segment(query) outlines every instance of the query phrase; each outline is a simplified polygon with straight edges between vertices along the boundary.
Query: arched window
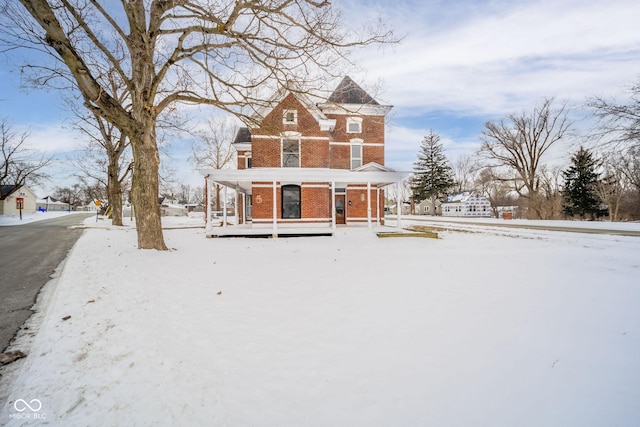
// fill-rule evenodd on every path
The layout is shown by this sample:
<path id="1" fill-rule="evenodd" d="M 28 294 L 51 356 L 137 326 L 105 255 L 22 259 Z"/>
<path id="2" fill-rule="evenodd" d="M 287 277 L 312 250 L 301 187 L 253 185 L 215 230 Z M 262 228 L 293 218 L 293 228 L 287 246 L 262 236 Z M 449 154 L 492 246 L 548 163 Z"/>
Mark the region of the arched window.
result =
<path id="1" fill-rule="evenodd" d="M 281 190 L 282 210 L 281 215 L 283 219 L 292 219 L 301 218 L 301 187 L 298 185 L 288 184 L 290 185 L 282 185 Z"/>

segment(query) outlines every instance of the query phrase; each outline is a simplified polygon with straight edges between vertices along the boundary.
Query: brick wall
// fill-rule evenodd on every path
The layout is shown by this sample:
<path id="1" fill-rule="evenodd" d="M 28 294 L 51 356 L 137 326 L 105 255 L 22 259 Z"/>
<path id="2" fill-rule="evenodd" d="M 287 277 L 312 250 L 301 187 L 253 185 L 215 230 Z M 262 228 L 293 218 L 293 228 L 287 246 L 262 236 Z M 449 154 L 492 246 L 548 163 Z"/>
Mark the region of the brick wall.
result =
<path id="1" fill-rule="evenodd" d="M 310 183 L 306 184 L 303 184 L 301 191 L 301 200 L 302 218 L 331 218 L 331 205 L 330 201 L 331 195 L 331 190 L 328 183 Z M 321 188 L 324 184 L 325 188 Z"/>

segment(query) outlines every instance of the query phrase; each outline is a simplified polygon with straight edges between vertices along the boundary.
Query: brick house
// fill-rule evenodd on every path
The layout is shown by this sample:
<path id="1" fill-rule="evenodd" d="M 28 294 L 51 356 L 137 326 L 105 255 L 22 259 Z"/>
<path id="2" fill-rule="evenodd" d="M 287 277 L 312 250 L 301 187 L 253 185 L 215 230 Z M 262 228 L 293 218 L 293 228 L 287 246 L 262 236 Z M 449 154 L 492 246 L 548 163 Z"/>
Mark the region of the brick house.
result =
<path id="1" fill-rule="evenodd" d="M 401 182 L 408 174 L 394 171 L 384 166 L 385 148 L 385 117 L 392 107 L 380 104 L 349 78 L 345 77 L 325 103 L 315 104 L 304 94 L 282 90 L 272 100 L 271 107 L 258 112 L 253 126 L 240 129 L 233 143 L 237 153 L 237 170 L 201 170 L 210 189 L 216 183 L 237 193 L 235 231 L 211 229 L 211 215 L 207 215 L 207 229 L 214 235 L 234 234 L 241 225 L 245 229 L 271 229 L 274 236 L 294 228 L 312 233 L 330 234 L 337 225 L 365 224 L 369 226 L 383 223 L 384 187 Z M 228 220 L 221 222 L 226 229 Z"/>

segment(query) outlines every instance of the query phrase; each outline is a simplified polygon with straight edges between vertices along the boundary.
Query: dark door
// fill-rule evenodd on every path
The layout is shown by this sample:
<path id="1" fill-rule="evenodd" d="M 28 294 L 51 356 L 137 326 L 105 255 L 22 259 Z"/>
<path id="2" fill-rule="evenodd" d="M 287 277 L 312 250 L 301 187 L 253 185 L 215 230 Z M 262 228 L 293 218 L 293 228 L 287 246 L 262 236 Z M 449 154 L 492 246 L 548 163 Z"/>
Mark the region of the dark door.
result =
<path id="1" fill-rule="evenodd" d="M 336 224 L 346 224 L 346 222 L 345 195 L 341 194 L 342 195 L 335 195 L 335 220 Z"/>

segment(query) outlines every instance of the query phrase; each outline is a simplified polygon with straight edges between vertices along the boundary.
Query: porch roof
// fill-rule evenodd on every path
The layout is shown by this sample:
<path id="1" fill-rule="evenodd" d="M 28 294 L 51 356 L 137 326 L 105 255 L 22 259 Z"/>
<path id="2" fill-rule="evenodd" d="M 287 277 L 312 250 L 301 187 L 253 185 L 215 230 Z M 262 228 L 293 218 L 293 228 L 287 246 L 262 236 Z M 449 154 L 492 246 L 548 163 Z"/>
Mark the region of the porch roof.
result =
<path id="1" fill-rule="evenodd" d="M 253 182 L 327 182 L 334 183 L 338 188 L 350 184 L 370 184 L 376 187 L 383 187 L 391 184 L 395 184 L 410 176 L 411 172 L 400 172 L 388 170 L 355 170 L 320 168 L 252 168 L 248 169 L 199 169 L 200 173 L 207 179 L 227 187 L 248 193 Z"/>

